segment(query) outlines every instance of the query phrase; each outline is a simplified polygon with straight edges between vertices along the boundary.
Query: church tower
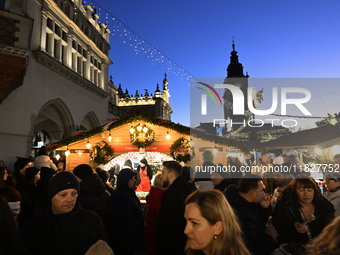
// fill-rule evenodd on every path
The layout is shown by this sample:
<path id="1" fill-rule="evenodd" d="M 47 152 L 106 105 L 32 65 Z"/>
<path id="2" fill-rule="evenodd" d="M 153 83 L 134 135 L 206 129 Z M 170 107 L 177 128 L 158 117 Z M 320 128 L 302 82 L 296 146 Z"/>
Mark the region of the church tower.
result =
<path id="1" fill-rule="evenodd" d="M 244 109 L 248 110 L 247 103 L 248 75 L 248 74 L 244 75 L 243 71 L 243 67 L 241 63 L 239 63 L 237 52 L 235 49 L 234 39 L 232 46 L 233 50 L 230 57 L 230 63 L 227 69 L 227 76 L 224 81 L 224 84 L 230 84 L 234 85 L 238 87 L 242 90 L 244 97 Z M 246 116 L 244 115 L 233 115 L 233 97 L 229 89 L 225 89 L 225 92 L 223 96 L 224 102 L 224 117 L 228 122 L 226 128 L 227 132 L 236 130 L 243 125 L 243 120 L 247 121 Z M 233 124 L 237 122 L 239 124 Z"/>

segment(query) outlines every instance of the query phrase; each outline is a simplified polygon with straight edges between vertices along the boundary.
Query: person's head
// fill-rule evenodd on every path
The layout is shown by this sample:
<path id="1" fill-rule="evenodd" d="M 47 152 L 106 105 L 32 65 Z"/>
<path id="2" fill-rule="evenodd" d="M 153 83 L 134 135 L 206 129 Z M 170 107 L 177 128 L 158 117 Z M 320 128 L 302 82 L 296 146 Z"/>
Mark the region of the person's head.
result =
<path id="1" fill-rule="evenodd" d="M 4 184 L 7 179 L 8 175 L 7 170 L 7 168 L 3 166 L 0 166 L 0 185 L 1 187 L 3 183 Z"/>
<path id="2" fill-rule="evenodd" d="M 133 169 L 131 159 L 130 161 L 129 159 L 125 161 L 124 164 L 124 168 L 128 168 Z"/>
<path id="3" fill-rule="evenodd" d="M 306 175 L 302 174 L 301 174 L 297 176 L 296 177 L 292 183 L 283 190 L 283 196 L 290 193 L 298 207 L 312 203 L 316 206 L 320 204 L 323 198 L 323 197 L 317 185 L 314 180 L 310 177 Z"/>
<path id="4" fill-rule="evenodd" d="M 283 157 L 279 156 L 278 156 L 274 158 L 273 163 L 274 164 L 278 165 L 282 165 L 284 162 L 284 161 Z"/>
<path id="5" fill-rule="evenodd" d="M 26 169 L 33 166 L 33 163 L 31 159 L 27 158 L 18 158 L 16 162 L 14 164 L 14 170 L 20 171 L 23 174 L 25 174 Z"/>
<path id="6" fill-rule="evenodd" d="M 163 189 L 163 182 L 161 177 L 161 173 L 158 173 L 154 178 L 153 182 L 153 186 L 156 188 Z"/>
<path id="7" fill-rule="evenodd" d="M 289 163 L 295 166 L 300 167 L 299 161 L 300 163 L 300 161 L 297 156 L 296 156 L 292 154 L 291 155 L 287 155 L 284 159 L 284 163 Z"/>
<path id="8" fill-rule="evenodd" d="M 182 171 L 182 167 L 181 166 L 178 162 L 174 161 L 167 161 L 163 162 L 163 167 L 162 171 L 161 176 L 163 183 L 163 187 L 165 188 L 169 187 L 176 178 L 181 175 Z"/>
<path id="9" fill-rule="evenodd" d="M 0 166 L 4 166 L 5 164 L 3 160 L 0 160 Z"/>
<path id="10" fill-rule="evenodd" d="M 334 164 L 337 164 L 340 168 L 340 154 L 336 154 L 335 156 L 334 154 L 333 160 Z"/>
<path id="11" fill-rule="evenodd" d="M 278 168 L 281 170 L 279 171 L 274 171 L 273 173 L 274 181 L 277 187 L 281 188 L 285 186 L 290 182 L 291 178 L 290 172 L 285 170 L 289 170 L 291 165 L 290 163 L 283 163 L 281 168 Z M 280 166 L 276 166 L 278 167 Z"/>
<path id="12" fill-rule="evenodd" d="M 339 173 L 335 173 L 331 172 L 327 174 L 325 180 L 325 184 L 326 182 L 327 187 L 329 190 L 333 190 L 337 189 L 340 185 L 340 175 Z"/>
<path id="13" fill-rule="evenodd" d="M 184 232 L 188 237 L 187 243 L 185 247 L 186 254 L 194 254 L 196 250 L 202 250 L 203 252 L 216 255 L 225 254 L 225 249 L 229 249 L 229 254 L 249 254 L 245 247 L 242 237 L 242 233 L 236 217 L 231 207 L 221 192 L 214 190 L 197 190 L 190 195 L 186 200 L 185 205 L 185 216 L 187 223 Z"/>
<path id="14" fill-rule="evenodd" d="M 146 165 L 147 165 L 147 160 L 144 158 L 143 157 L 140 161 L 140 166 L 143 167 Z"/>
<path id="15" fill-rule="evenodd" d="M 117 186 L 119 189 L 126 190 L 133 190 L 133 192 L 136 188 L 136 172 L 129 168 L 123 168 L 119 173 L 117 180 Z"/>
<path id="16" fill-rule="evenodd" d="M 261 153 L 261 157 L 263 164 L 267 164 L 266 165 L 270 163 L 271 161 L 271 157 L 269 152 L 267 151 L 265 151 Z"/>
<path id="17" fill-rule="evenodd" d="M 102 183 L 106 183 L 108 180 L 110 176 L 110 174 L 106 171 L 100 168 L 96 168 L 96 172 L 101 180 L 104 182 Z"/>
<path id="18" fill-rule="evenodd" d="M 25 182 L 33 184 L 36 184 L 39 179 L 40 179 L 40 170 L 38 168 L 34 167 L 30 167 L 26 169 L 25 174 Z"/>
<path id="19" fill-rule="evenodd" d="M 319 254 L 336 255 L 340 254 L 340 217 L 336 217 L 333 221 L 333 222 L 326 226 L 320 234 L 312 240 L 312 242 L 306 245 L 306 248 L 310 255 L 311 254 Z"/>
<path id="20" fill-rule="evenodd" d="M 86 177 L 90 176 L 94 173 L 92 169 L 89 165 L 85 164 L 81 164 L 74 168 L 73 173 L 77 178 L 79 182 L 83 181 Z"/>
<path id="21" fill-rule="evenodd" d="M 64 171 L 57 174 L 51 179 L 48 190 L 47 195 L 51 201 L 51 205 L 52 213 L 56 215 L 61 214 L 70 213 L 75 207 L 77 202 L 79 189 L 79 183 L 75 175 L 70 172 Z"/>
<path id="22" fill-rule="evenodd" d="M 264 188 L 265 188 L 262 181 L 262 178 L 256 175 L 250 174 L 248 174 L 241 178 L 241 179 L 238 186 L 238 190 L 239 194 L 250 202 L 260 203 L 264 194 Z"/>
<path id="23" fill-rule="evenodd" d="M 45 156 L 49 155 L 47 153 L 46 147 L 44 146 L 42 146 L 39 150 L 37 154 L 37 156 L 45 155 Z"/>
<path id="24" fill-rule="evenodd" d="M 46 181 L 44 180 L 49 181 L 50 181 L 52 177 L 56 174 L 56 171 L 54 169 L 47 167 L 41 167 L 40 172 L 40 179 Z"/>

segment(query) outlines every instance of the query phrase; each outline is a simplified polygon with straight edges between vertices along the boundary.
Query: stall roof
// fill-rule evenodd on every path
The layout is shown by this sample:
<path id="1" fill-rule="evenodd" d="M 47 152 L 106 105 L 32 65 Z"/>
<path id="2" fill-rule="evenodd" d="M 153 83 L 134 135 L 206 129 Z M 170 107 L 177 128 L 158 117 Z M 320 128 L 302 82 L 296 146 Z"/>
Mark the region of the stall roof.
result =
<path id="1" fill-rule="evenodd" d="M 338 124 L 336 125 L 332 125 L 324 126 L 292 133 L 286 136 L 264 143 L 262 144 L 266 149 L 285 148 L 294 148 L 309 147 L 313 147 L 317 146 L 321 149 L 324 149 L 340 143 L 340 125 Z"/>

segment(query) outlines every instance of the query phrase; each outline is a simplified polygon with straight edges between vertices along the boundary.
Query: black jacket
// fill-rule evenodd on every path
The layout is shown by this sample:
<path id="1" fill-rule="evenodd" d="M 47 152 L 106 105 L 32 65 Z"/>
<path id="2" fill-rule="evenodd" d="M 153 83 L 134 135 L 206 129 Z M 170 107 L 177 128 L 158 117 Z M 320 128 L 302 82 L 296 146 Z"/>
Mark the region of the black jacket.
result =
<path id="1" fill-rule="evenodd" d="M 143 243 L 144 239 L 144 221 L 142 213 L 141 208 L 140 202 L 136 195 L 134 191 L 128 187 L 128 181 L 136 174 L 133 170 L 129 169 L 122 169 L 118 176 L 117 183 L 117 188 L 111 195 L 111 201 L 113 206 L 114 216 L 114 240 L 112 245 L 115 255 L 127 254 L 133 254 L 134 250 Z"/>
<path id="2" fill-rule="evenodd" d="M 304 244 L 308 242 L 308 237 L 307 233 L 300 234 L 295 228 L 294 225 L 298 218 L 298 222 L 303 223 L 303 221 L 300 212 L 291 195 L 287 195 L 285 196 L 281 196 L 278 201 L 273 212 L 273 217 L 272 222 L 276 229 L 279 235 L 278 240 L 279 244 L 286 243 L 291 241 L 295 241 Z M 327 199 L 323 199 L 321 205 L 315 207 L 315 211 L 314 216 L 317 218 L 313 221 L 307 224 L 311 233 L 312 238 L 316 237 L 332 220 L 334 217 L 334 207 Z"/>
<path id="3" fill-rule="evenodd" d="M 228 185 L 229 186 L 231 183 L 232 182 L 228 179 L 223 179 L 218 185 L 214 185 L 214 189 L 220 190 L 221 192 L 225 192 L 224 191 Z"/>
<path id="4" fill-rule="evenodd" d="M 267 208 L 263 208 L 258 204 L 250 202 L 238 194 L 237 186 L 233 185 L 229 185 L 226 190 L 226 197 L 228 201 L 233 208 L 235 213 L 238 218 L 240 223 L 241 229 L 244 235 L 244 240 L 246 244 L 248 249 L 255 255 L 267 255 L 271 254 L 274 250 L 276 246 L 276 241 L 268 234 L 264 233 L 266 226 L 267 221 L 271 213 L 272 207 Z"/>
<path id="5" fill-rule="evenodd" d="M 187 237 L 183 232 L 186 225 L 186 221 L 184 217 L 185 206 L 184 205 L 186 197 L 192 192 L 192 187 L 189 182 L 185 181 L 183 177 L 179 175 L 176 179 L 163 194 L 161 207 L 158 215 L 156 219 L 154 224 L 154 228 L 156 239 L 156 246 L 159 254 L 167 254 L 171 255 L 176 254 L 184 254 L 184 248 L 186 243 Z"/>
<path id="6" fill-rule="evenodd" d="M 29 250 L 31 254 L 38 255 L 62 255 L 84 255 L 89 248 L 99 240 L 103 240 L 108 242 L 108 240 L 104 227 L 100 218 L 96 213 L 83 209 L 80 204 L 78 199 L 74 208 L 70 213 L 54 215 L 51 209 L 51 202 L 44 197 L 38 201 L 35 210 L 35 219 L 23 226 L 20 230 L 21 237 L 24 243 Z"/>
<path id="7" fill-rule="evenodd" d="M 110 199 L 110 195 L 106 191 L 106 189 L 104 184 L 97 174 L 93 173 L 92 175 L 88 176 L 81 181 L 79 187 L 80 185 L 80 200 L 81 204 L 84 209 L 91 210 L 97 213 L 101 218 L 104 223 L 108 212 L 112 211 L 112 207 Z"/>

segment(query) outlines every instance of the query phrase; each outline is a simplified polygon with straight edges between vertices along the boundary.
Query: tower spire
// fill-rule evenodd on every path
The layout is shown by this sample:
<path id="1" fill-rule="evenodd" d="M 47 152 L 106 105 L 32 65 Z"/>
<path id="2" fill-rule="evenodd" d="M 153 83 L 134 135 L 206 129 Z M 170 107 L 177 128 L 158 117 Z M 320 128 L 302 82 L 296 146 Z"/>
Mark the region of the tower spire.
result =
<path id="1" fill-rule="evenodd" d="M 244 77 L 243 71 L 243 67 L 241 63 L 239 63 L 237 52 L 235 49 L 234 37 L 233 36 L 232 45 L 233 50 L 231 53 L 230 60 L 230 64 L 228 65 L 227 72 L 227 77 Z"/>

